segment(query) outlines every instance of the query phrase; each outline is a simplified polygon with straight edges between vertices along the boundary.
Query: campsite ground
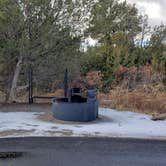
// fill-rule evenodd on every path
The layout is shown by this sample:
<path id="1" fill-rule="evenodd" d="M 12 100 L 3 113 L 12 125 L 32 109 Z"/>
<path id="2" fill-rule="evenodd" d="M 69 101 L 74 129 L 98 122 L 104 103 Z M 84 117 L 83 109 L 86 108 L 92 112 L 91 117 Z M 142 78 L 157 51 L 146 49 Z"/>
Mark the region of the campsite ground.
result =
<path id="1" fill-rule="evenodd" d="M 0 105 L 0 138 L 13 137 L 24 137 L 35 136 L 58 137 L 64 136 L 79 137 L 113 137 L 128 138 L 159 139 L 166 140 L 166 120 L 160 121 L 152 121 L 150 115 L 143 114 L 131 112 L 113 110 L 108 108 L 99 108 L 99 118 L 95 121 L 86 123 L 70 122 L 66 122 L 55 119 L 52 115 L 51 110 L 51 105 L 47 104 L 35 104 L 31 105 L 25 104 L 12 104 L 8 105 Z"/>

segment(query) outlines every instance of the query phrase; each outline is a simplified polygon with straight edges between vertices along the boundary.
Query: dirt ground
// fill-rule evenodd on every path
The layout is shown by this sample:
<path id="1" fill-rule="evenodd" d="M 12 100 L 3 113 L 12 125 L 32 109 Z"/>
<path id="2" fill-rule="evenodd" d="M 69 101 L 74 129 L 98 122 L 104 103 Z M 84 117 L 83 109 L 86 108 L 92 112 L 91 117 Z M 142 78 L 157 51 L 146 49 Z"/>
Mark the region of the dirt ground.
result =
<path id="1" fill-rule="evenodd" d="M 0 104 L 0 112 L 50 112 L 51 110 L 51 104 L 41 103 L 35 103 L 30 105 L 26 103 L 15 103 L 11 104 Z"/>

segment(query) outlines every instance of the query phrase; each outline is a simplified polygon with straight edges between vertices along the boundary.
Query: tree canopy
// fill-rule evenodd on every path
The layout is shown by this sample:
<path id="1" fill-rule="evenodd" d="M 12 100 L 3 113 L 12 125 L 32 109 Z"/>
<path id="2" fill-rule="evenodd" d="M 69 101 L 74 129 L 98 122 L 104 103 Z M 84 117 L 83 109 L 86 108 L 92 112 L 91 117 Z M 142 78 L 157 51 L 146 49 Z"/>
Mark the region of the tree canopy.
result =
<path id="1" fill-rule="evenodd" d="M 56 0 L 54 2 L 50 0 L 40 0 L 22 1 L 0 0 L 0 38 L 1 42 L 0 45 L 0 49 L 1 61 L 3 65 L 1 72 L 4 77 L 2 79 L 6 90 L 10 95 L 11 100 L 15 100 L 16 88 L 19 83 L 19 77 L 21 71 L 25 72 L 28 67 L 34 68 L 36 76 L 46 75 L 48 72 L 58 79 L 65 67 L 68 67 L 70 71 L 74 71 L 73 66 L 73 59 L 75 60 L 79 54 L 80 39 L 80 35 L 71 35 L 77 30 L 72 27 L 75 23 L 73 17 L 75 17 L 75 12 L 74 3 L 68 0 L 64 1 Z"/>

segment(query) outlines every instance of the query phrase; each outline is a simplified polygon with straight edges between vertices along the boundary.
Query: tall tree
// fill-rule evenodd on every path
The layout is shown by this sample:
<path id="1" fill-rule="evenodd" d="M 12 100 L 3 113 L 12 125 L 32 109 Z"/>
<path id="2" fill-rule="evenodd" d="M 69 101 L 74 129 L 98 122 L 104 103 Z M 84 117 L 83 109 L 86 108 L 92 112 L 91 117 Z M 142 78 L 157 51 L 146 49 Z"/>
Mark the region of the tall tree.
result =
<path id="1" fill-rule="evenodd" d="M 132 58 L 130 57 L 132 52 L 134 48 L 134 40 L 137 34 L 141 33 L 141 16 L 138 15 L 138 11 L 136 7 L 133 5 L 127 4 L 127 2 L 125 1 L 121 3 L 119 1 L 115 0 L 99 0 L 94 6 L 92 10 L 92 18 L 90 22 L 89 33 L 92 37 L 98 40 L 100 44 L 99 43 L 101 49 L 101 53 L 104 58 L 102 58 L 104 68 L 100 69 L 102 70 L 104 75 L 104 78 L 108 83 L 110 79 L 111 81 L 112 76 L 111 75 L 116 67 L 121 64 L 128 66 L 129 64 L 133 62 L 130 62 Z"/>
<path id="2" fill-rule="evenodd" d="M 6 99 L 12 101 L 16 101 L 16 94 L 18 87 L 20 83 L 20 72 L 23 71 L 30 66 L 36 69 L 37 74 L 42 73 L 39 71 L 43 71 L 45 75 L 48 71 L 52 73 L 56 75 L 62 71 L 63 67 L 70 64 L 71 69 L 74 66 L 69 63 L 74 61 L 79 53 L 80 37 L 80 33 L 74 25 L 81 25 L 81 19 L 85 14 L 86 8 L 81 9 L 82 6 L 86 6 L 89 1 L 81 1 L 79 4 L 79 1 L 65 0 L 66 1 L 60 0 L 15 0 L 0 0 L 0 54 L 1 58 L 0 59 L 3 65 L 1 72 L 4 76 L 1 82 L 6 90 Z M 61 64 L 63 60 L 64 64 Z M 54 69 L 55 73 L 53 73 Z"/>
<path id="3" fill-rule="evenodd" d="M 16 86 L 16 82 L 20 68 L 22 58 L 17 59 L 19 58 L 16 57 L 21 57 L 20 54 L 22 49 L 23 43 L 22 39 L 25 38 L 24 24 L 23 15 L 21 15 L 21 10 L 18 5 L 18 4 L 13 1 L 3 0 L 1 0 L 0 3 L 0 41 L 1 39 L 0 45 L 1 65 L 3 66 L 1 69 L 2 82 L 0 83 L 4 85 L 5 93 L 8 95 L 13 93 L 9 91 L 10 87 L 10 82 L 13 82 L 13 86 L 15 84 Z M 17 70 L 13 69 L 16 67 L 13 66 L 17 66 L 16 69 Z M 15 74 L 14 78 L 13 76 L 14 72 Z"/>
<path id="4" fill-rule="evenodd" d="M 89 31 L 91 35 L 95 38 L 96 38 L 103 42 L 108 40 L 110 43 L 110 40 L 112 36 L 115 32 L 122 31 L 128 34 L 131 38 L 132 40 L 141 30 L 140 23 L 141 19 L 142 18 L 138 16 L 138 11 L 136 7 L 131 5 L 127 4 L 127 2 L 125 1 L 121 3 L 117 0 L 99 0 L 94 6 L 92 12 L 92 19 L 90 23 L 90 26 Z"/>
<path id="5" fill-rule="evenodd" d="M 166 26 L 164 25 L 159 25 L 161 26 L 156 26 L 154 29 L 154 31 L 151 37 L 150 41 L 150 45 L 148 49 L 149 53 L 150 55 L 151 53 L 151 62 L 154 69 L 159 72 L 165 75 L 164 76 L 165 78 L 166 74 Z"/>

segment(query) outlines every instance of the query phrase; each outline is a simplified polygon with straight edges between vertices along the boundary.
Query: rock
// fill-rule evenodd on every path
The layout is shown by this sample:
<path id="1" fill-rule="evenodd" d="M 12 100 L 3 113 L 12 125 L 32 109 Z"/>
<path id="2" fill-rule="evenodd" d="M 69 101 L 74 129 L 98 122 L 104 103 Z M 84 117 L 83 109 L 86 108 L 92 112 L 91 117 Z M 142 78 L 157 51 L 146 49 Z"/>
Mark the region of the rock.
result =
<path id="1" fill-rule="evenodd" d="M 166 120 L 166 113 L 162 113 L 164 114 L 154 115 L 152 118 L 152 120 L 155 121 L 162 120 Z"/>

